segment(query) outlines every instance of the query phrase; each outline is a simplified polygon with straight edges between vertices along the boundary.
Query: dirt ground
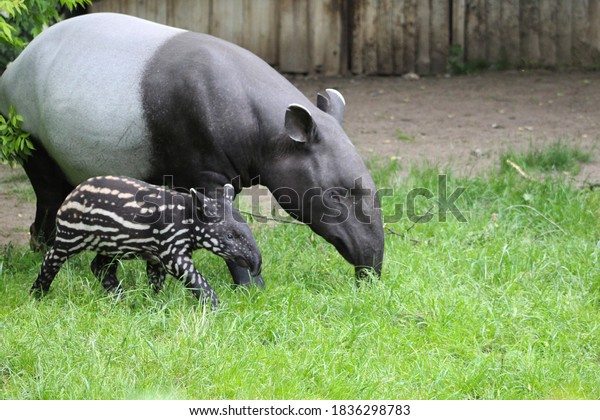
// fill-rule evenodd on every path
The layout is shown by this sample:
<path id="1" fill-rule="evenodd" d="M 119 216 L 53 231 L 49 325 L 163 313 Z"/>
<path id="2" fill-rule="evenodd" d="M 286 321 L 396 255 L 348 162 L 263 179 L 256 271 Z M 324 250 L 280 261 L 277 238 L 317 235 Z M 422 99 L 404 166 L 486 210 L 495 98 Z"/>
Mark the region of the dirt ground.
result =
<path id="1" fill-rule="evenodd" d="M 466 175 L 481 173 L 499 164 L 499 154 L 508 149 L 526 149 L 532 144 L 536 145 L 561 141 L 576 144 L 581 148 L 592 152 L 592 162 L 586 164 L 577 176 L 578 182 L 600 182 L 600 72 L 581 72 L 559 73 L 540 71 L 512 71 L 499 73 L 487 73 L 471 76 L 422 78 L 415 80 L 394 77 L 378 78 L 365 77 L 337 78 L 293 77 L 292 81 L 311 99 L 316 99 L 316 92 L 329 87 L 337 88 L 345 96 L 347 104 L 345 129 L 359 151 L 365 158 L 376 156 L 400 160 L 405 167 L 425 160 L 443 166 L 450 163 L 454 171 Z M 26 194 L 19 193 L 28 183 L 21 169 L 12 169 L 0 164 L 0 246 L 8 243 L 19 244 L 28 243 L 28 228 L 33 220 L 35 204 Z"/>

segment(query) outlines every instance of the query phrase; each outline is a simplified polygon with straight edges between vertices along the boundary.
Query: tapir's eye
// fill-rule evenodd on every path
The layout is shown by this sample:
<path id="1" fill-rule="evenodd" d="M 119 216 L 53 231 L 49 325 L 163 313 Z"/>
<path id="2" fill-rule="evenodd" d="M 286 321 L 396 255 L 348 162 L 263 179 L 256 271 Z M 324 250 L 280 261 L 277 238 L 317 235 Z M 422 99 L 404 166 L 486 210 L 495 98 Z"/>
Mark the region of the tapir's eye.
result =
<path id="1" fill-rule="evenodd" d="M 232 233 L 228 233 L 226 236 L 227 239 L 229 240 L 233 240 L 233 235 Z"/>
<path id="2" fill-rule="evenodd" d="M 336 190 L 338 189 L 330 191 L 329 195 L 331 200 L 337 203 L 339 203 L 343 201 L 347 194 L 347 191 L 343 190 Z"/>

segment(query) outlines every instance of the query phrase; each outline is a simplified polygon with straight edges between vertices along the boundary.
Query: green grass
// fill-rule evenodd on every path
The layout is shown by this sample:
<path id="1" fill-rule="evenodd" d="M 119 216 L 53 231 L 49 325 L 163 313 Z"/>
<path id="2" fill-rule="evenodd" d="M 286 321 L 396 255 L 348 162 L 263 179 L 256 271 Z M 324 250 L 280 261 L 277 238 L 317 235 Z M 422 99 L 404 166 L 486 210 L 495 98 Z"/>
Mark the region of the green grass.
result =
<path id="1" fill-rule="evenodd" d="M 470 179 L 448 176 L 448 191 L 463 185 L 467 191 L 455 202 L 469 221 L 461 224 L 450 215 L 443 224 L 436 216 L 430 223 L 414 225 L 405 217 L 387 227 L 405 236 L 388 234 L 383 279 L 355 288 L 351 267 L 326 243 L 306 227 L 293 225 L 252 226 L 263 253 L 266 290 L 233 290 L 224 263 L 206 252 L 195 253 L 195 261 L 219 294 L 223 305 L 218 311 L 206 314 L 179 282 L 169 279 L 164 292 L 154 296 L 146 283 L 142 262 L 125 261 L 120 271 L 127 293 L 119 303 L 107 296 L 88 270 L 91 254 L 79 255 L 61 270 L 46 298 L 36 301 L 27 292 L 36 275 L 42 256 L 19 248 L 5 251 L 0 262 L 0 385 L 3 399 L 130 399 L 147 398 L 244 399 L 548 399 L 600 397 L 600 198 L 598 192 L 577 189 L 561 178 L 535 183 L 509 171 Z M 397 162 L 373 169 L 378 185 L 395 187 L 395 196 L 383 199 L 384 214 L 390 215 L 395 204 L 403 203 L 411 187 L 437 188 L 438 168 L 416 168 L 400 181 Z M 422 200 L 416 210 L 426 212 L 434 201 Z"/>
<path id="2" fill-rule="evenodd" d="M 512 152 L 505 153 L 502 157 L 502 168 L 505 170 L 513 170 L 505 161 L 509 159 L 524 169 L 531 169 L 539 171 L 564 171 L 576 174 L 580 171 L 580 164 L 587 163 L 591 160 L 591 153 L 578 147 L 569 145 L 563 141 L 558 141 L 544 148 L 532 145 L 527 152 L 523 154 Z"/>
<path id="3" fill-rule="evenodd" d="M 409 135 L 404 133 L 399 129 L 397 129 L 396 132 L 396 139 L 400 141 L 407 142 L 411 142 L 414 140 L 412 136 Z"/>

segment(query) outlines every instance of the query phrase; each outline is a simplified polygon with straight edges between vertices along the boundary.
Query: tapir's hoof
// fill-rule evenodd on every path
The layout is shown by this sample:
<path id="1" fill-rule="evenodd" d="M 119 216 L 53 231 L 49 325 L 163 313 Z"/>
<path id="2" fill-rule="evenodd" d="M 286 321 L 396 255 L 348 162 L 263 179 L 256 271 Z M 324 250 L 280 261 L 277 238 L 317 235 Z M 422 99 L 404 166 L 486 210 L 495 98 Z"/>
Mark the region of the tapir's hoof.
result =
<path id="1" fill-rule="evenodd" d="M 34 233 L 33 226 L 30 230 L 30 242 L 29 240 L 30 249 L 35 252 L 45 252 L 47 249 L 47 245 L 38 237 L 36 233 Z"/>
<path id="2" fill-rule="evenodd" d="M 108 294 L 117 302 L 125 301 L 124 300 L 125 296 L 125 292 L 119 284 L 119 287 L 111 290 L 107 290 Z"/>
<path id="3" fill-rule="evenodd" d="M 44 235 L 38 233 L 38 230 L 33 223 L 30 227 L 30 239 L 29 241 L 30 249 L 35 252 L 40 252 L 45 253 L 49 249 L 49 245 L 52 241 L 48 238 L 44 237 Z"/>
<path id="4" fill-rule="evenodd" d="M 42 287 L 33 286 L 30 290 L 30 294 L 33 298 L 37 299 L 41 299 L 42 298 L 46 295 L 48 291 L 43 289 Z"/>

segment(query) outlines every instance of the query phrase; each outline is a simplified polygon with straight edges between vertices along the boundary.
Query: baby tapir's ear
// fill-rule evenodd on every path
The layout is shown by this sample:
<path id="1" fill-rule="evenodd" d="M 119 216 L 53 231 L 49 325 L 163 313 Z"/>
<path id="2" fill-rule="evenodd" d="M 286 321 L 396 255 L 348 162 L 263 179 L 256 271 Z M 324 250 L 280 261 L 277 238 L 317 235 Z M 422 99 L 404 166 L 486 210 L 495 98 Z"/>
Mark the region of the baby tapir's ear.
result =
<path id="1" fill-rule="evenodd" d="M 203 205 L 206 198 L 207 197 L 203 194 L 198 192 L 196 189 L 192 188 L 191 187 L 190 192 L 196 201 L 196 203 L 202 206 Z"/>
<path id="2" fill-rule="evenodd" d="M 191 187 L 190 192 L 195 202 L 196 210 L 200 215 L 209 217 L 213 217 L 217 215 L 216 200 L 210 198 L 199 192 L 195 189 Z"/>
<path id="3" fill-rule="evenodd" d="M 230 213 L 233 206 L 233 201 L 235 194 L 234 187 L 230 184 L 226 184 L 223 189 L 223 193 L 222 198 L 211 198 L 199 192 L 193 188 L 189 189 L 194 198 L 198 214 L 205 220 L 211 219 L 214 222 L 213 218 L 219 218 L 216 220 L 220 220 L 225 217 Z"/>
<path id="4" fill-rule="evenodd" d="M 230 184 L 225 184 L 224 187 L 224 198 L 226 202 L 232 203 L 235 195 L 235 191 L 233 186 Z"/>

